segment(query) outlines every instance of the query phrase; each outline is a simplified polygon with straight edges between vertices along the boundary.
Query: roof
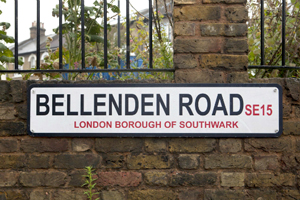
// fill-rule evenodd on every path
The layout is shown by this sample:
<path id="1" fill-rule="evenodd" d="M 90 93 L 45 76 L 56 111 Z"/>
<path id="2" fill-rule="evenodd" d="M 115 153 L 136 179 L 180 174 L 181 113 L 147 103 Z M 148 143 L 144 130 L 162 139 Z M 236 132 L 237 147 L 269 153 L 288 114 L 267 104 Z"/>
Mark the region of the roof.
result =
<path id="1" fill-rule="evenodd" d="M 18 55 L 24 55 L 34 53 L 36 53 L 36 46 L 37 38 L 32 39 L 31 37 L 30 39 L 28 39 L 19 43 L 18 46 Z M 59 39 L 58 35 L 54 34 L 50 34 L 52 35 L 42 36 L 40 38 L 40 48 L 41 52 L 43 52 L 47 51 L 46 44 L 46 42 L 48 38 L 49 37 L 53 38 L 53 41 L 51 43 L 51 49 L 56 49 L 59 45 Z M 13 53 L 15 52 L 15 48 L 14 45 L 10 47 L 10 49 Z"/>

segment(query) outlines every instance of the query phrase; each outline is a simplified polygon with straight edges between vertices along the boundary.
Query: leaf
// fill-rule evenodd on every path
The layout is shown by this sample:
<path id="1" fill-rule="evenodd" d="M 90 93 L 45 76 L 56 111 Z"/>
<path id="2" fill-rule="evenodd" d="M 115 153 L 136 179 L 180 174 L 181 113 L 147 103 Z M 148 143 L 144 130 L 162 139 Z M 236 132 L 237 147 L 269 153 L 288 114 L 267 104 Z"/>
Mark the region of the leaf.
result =
<path id="1" fill-rule="evenodd" d="M 96 35 L 87 35 L 87 36 L 88 39 L 86 39 L 90 42 L 104 43 L 104 38 L 100 36 Z"/>
<path id="2" fill-rule="evenodd" d="M 1 21 L 0 26 L 5 26 L 7 30 L 10 26 L 10 23 L 6 22 L 2 22 Z"/>
<path id="3" fill-rule="evenodd" d="M 2 39 L 7 43 L 14 43 L 14 41 L 15 41 L 13 37 L 9 36 L 8 37 L 5 33 L 5 35 L 1 33 L 2 32 L 4 31 L 1 31 L 0 34 L 0 39 Z"/>

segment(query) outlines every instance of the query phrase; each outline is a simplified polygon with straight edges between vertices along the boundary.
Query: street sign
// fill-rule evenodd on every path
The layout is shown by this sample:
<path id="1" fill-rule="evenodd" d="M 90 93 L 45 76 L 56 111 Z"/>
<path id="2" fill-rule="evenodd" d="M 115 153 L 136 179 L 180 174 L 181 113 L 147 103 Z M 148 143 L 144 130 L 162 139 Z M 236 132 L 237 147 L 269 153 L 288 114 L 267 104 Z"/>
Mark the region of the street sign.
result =
<path id="1" fill-rule="evenodd" d="M 82 84 L 36 84 L 30 86 L 28 90 L 28 133 L 33 136 L 58 137 L 278 137 L 282 132 L 282 88 L 276 84 Z"/>

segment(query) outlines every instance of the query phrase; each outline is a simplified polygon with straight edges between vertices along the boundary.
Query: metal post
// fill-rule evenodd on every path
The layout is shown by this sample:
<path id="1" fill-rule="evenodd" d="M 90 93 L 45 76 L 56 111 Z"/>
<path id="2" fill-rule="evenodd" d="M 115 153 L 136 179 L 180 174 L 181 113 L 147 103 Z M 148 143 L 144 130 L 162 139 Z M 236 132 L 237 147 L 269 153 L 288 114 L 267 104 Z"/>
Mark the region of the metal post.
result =
<path id="1" fill-rule="evenodd" d="M 85 34 L 84 30 L 85 32 L 84 25 L 85 27 L 84 22 L 84 0 L 81 0 L 81 42 L 82 58 L 82 69 L 86 68 L 85 67 Z"/>
<path id="2" fill-rule="evenodd" d="M 63 49 L 62 44 L 63 40 L 62 35 L 62 0 L 59 0 L 59 69 L 63 69 L 62 53 L 62 47 Z"/>
<path id="3" fill-rule="evenodd" d="M 18 70 L 18 0 L 15 0 L 15 70 Z"/>
<path id="4" fill-rule="evenodd" d="M 121 37 L 120 34 L 121 36 L 120 29 L 120 14 L 119 12 L 118 19 L 118 49 L 122 48 L 121 47 Z M 120 11 L 120 0 L 118 0 L 118 7 Z M 119 55 L 118 57 L 118 63 L 120 66 L 120 60 L 121 62 Z"/>
<path id="5" fill-rule="evenodd" d="M 282 3 L 283 4 L 282 7 L 282 66 L 285 66 L 285 59 L 286 55 L 285 54 L 286 45 L 285 41 L 286 42 L 285 38 L 286 32 L 286 0 L 283 0 Z"/>
<path id="6" fill-rule="evenodd" d="M 264 65 L 265 63 L 265 51 L 264 40 L 265 42 L 264 33 L 264 0 L 261 0 L 261 65 Z"/>
<path id="7" fill-rule="evenodd" d="M 129 69 L 130 69 L 130 17 L 129 4 L 129 0 L 126 0 L 126 45 L 127 43 L 126 50 L 126 68 Z"/>
<path id="8" fill-rule="evenodd" d="M 36 66 L 37 64 L 36 68 L 39 69 L 40 69 L 40 0 L 37 0 L 37 38 L 36 49 L 37 57 Z"/>
<path id="9" fill-rule="evenodd" d="M 107 57 L 107 0 L 104 0 L 104 68 L 106 69 L 108 68 Z"/>
<path id="10" fill-rule="evenodd" d="M 149 0 L 149 66 L 152 70 L 153 66 L 153 53 L 152 38 L 152 0 Z"/>

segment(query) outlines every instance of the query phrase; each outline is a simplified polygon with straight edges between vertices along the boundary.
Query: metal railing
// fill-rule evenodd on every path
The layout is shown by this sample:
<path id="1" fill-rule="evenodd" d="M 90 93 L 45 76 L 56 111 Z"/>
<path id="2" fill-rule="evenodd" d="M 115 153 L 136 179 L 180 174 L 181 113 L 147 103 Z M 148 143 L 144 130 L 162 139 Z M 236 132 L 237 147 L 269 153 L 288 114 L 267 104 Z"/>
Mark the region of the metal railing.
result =
<path id="1" fill-rule="evenodd" d="M 15 60 L 14 64 L 15 68 L 12 70 L 2 70 L 1 73 L 45 73 L 58 72 L 62 73 L 83 72 L 173 72 L 176 70 L 173 68 L 154 68 L 153 64 L 152 23 L 152 16 L 153 12 L 152 5 L 152 0 L 149 0 L 149 64 L 148 68 L 132 69 L 130 65 L 130 4 L 129 0 L 126 0 L 126 65 L 126 69 L 108 69 L 108 62 L 107 57 L 108 47 L 107 34 L 108 36 L 107 17 L 107 0 L 104 0 L 104 65 L 104 69 L 98 69 L 94 68 L 90 69 L 86 69 L 85 64 L 85 37 L 84 26 L 85 28 L 84 16 L 85 8 L 84 10 L 85 1 L 81 0 L 81 63 L 81 69 L 63 69 L 63 55 L 62 51 L 63 47 L 62 20 L 63 0 L 59 0 L 59 69 L 52 69 L 50 70 L 40 69 L 40 57 L 41 59 L 40 50 L 40 0 L 37 0 L 37 28 L 36 61 L 36 69 L 22 70 L 18 69 L 18 42 L 18 16 L 18 0 L 15 0 Z M 118 15 L 118 32 L 117 30 L 118 38 L 118 49 L 121 45 L 120 30 L 120 15 Z M 120 0 L 118 0 L 118 6 L 120 9 Z M 120 65 L 120 58 L 117 59 Z"/>
<path id="2" fill-rule="evenodd" d="M 286 66 L 286 0 L 282 0 L 282 24 L 281 28 L 282 32 L 282 54 L 281 56 L 282 62 L 281 66 L 277 66 L 267 65 L 265 63 L 265 44 L 264 46 L 265 40 L 265 36 L 264 32 L 265 28 L 265 17 L 264 10 L 265 12 L 264 5 L 264 0 L 260 0 L 261 7 L 261 11 L 260 15 L 261 15 L 260 21 L 261 29 L 261 39 L 260 43 L 261 47 L 261 64 L 259 65 L 250 65 L 249 64 L 248 69 L 272 69 L 291 70 L 300 70 L 300 67 L 298 66 Z"/>

